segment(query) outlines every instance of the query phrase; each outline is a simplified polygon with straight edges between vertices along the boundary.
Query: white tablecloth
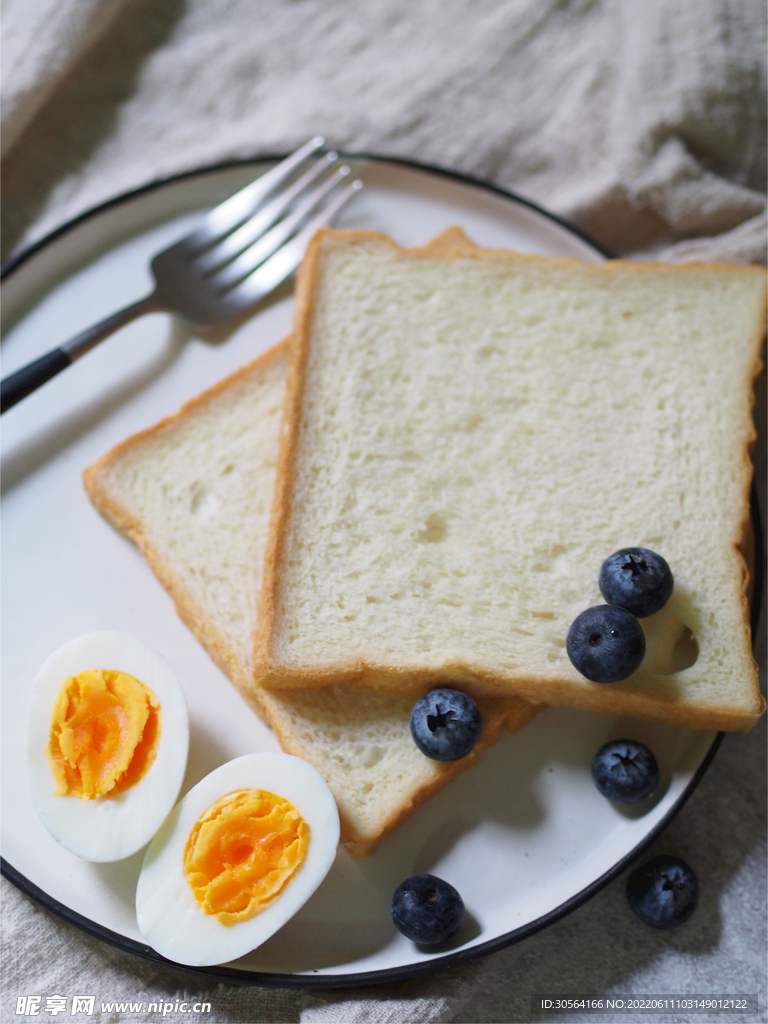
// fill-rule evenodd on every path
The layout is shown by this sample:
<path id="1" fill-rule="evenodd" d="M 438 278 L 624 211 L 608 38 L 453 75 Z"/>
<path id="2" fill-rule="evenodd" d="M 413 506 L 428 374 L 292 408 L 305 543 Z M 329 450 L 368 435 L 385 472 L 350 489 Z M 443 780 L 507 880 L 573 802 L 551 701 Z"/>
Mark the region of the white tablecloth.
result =
<path id="1" fill-rule="evenodd" d="M 4 252 L 7 256 L 97 202 L 160 177 L 223 159 L 289 150 L 319 131 L 337 148 L 409 157 L 466 172 L 515 190 L 576 223 L 619 255 L 679 260 L 694 258 L 766 262 L 766 14 L 763 0 L 372 0 L 365 4 L 327 0 L 4 0 L 2 85 Z M 517 946 L 436 977 L 375 989 L 322 993 L 191 984 L 191 976 L 150 964 L 101 944 L 49 915 L 4 881 L 2 1021 L 30 1019 L 15 1014 L 17 997 L 81 991 L 97 994 L 93 1021 L 147 1021 L 148 1016 L 98 1008 L 102 1002 L 201 995 L 211 1003 L 211 1013 L 167 1014 L 167 1021 L 529 1021 L 531 993 L 638 994 L 757 994 L 759 1016 L 731 1015 L 728 1020 L 766 1020 L 765 725 L 765 720 L 749 735 L 729 735 L 697 792 L 652 849 L 681 855 L 695 867 L 702 887 L 701 905 L 687 926 L 665 934 L 638 925 L 625 904 L 623 876 L 569 916 Z M 562 1014 L 539 1018 L 587 1021 L 606 1017 Z M 765 450 L 758 456 L 764 497 Z M 658 1020 L 628 1013 L 622 1020 Z"/>

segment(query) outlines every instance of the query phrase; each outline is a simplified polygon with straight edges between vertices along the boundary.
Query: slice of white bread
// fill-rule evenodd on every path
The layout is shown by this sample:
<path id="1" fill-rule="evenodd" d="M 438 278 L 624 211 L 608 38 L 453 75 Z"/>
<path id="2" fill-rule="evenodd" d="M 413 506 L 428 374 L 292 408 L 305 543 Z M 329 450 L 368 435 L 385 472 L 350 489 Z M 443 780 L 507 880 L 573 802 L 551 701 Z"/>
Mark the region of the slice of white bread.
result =
<path id="1" fill-rule="evenodd" d="M 255 644 L 255 669 L 262 684 L 273 689 L 345 683 L 399 694 L 450 680 L 475 693 L 518 694 L 534 701 L 644 716 L 699 728 L 748 729 L 765 709 L 751 652 L 744 545 L 748 522 L 752 389 L 765 327 L 765 273 L 761 268 L 706 264 L 668 265 L 611 261 L 599 265 L 457 245 L 450 250 L 402 249 L 379 232 L 322 232 L 316 237 L 301 267 L 273 525 L 267 552 Z M 627 546 L 646 546 L 665 556 L 675 575 L 675 591 L 666 609 L 643 621 L 649 649 L 641 668 L 626 681 L 609 685 L 590 682 L 572 667 L 565 650 L 568 627 L 581 610 L 600 603 L 598 572 L 607 555 Z"/>
<path id="2" fill-rule="evenodd" d="M 104 516 L 136 544 L 175 603 L 179 615 L 261 718 L 273 727 L 283 749 L 312 763 L 329 782 L 339 807 L 343 841 L 353 857 L 365 856 L 422 801 L 434 795 L 496 740 L 504 726 L 515 732 L 532 718 L 536 709 L 518 698 L 482 700 L 483 734 L 473 753 L 453 764 L 431 761 L 420 753 L 410 738 L 409 721 L 413 699 L 337 687 L 277 694 L 264 691 L 253 683 L 252 635 L 273 487 L 289 345 L 284 342 L 184 406 L 177 414 L 123 442 L 86 470 L 84 480 L 89 497 Z"/>

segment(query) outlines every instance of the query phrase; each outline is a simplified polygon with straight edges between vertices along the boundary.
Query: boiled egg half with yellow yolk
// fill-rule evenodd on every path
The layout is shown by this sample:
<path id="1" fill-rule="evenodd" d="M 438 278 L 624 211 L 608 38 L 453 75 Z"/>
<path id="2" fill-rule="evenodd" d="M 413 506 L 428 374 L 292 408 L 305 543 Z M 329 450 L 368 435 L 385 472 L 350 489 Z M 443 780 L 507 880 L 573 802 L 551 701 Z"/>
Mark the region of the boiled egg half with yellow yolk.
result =
<path id="1" fill-rule="evenodd" d="M 335 859 L 340 831 L 338 811 L 329 786 L 313 766 L 294 756 L 276 753 L 254 753 L 232 760 L 210 773 L 189 792 L 168 817 L 147 850 L 138 885 L 136 903 L 138 926 L 149 945 L 166 958 L 190 966 L 206 966 L 233 961 L 261 945 L 299 910 L 322 882 Z"/>
<path id="2" fill-rule="evenodd" d="M 189 740 L 187 709 L 177 677 L 162 657 L 139 639 L 116 630 L 88 633 L 58 648 L 43 664 L 32 686 L 28 736 L 28 760 L 33 804 L 48 832 L 66 849 L 84 859 L 96 862 L 113 862 L 134 854 L 151 839 L 176 802 L 185 772 Z"/>

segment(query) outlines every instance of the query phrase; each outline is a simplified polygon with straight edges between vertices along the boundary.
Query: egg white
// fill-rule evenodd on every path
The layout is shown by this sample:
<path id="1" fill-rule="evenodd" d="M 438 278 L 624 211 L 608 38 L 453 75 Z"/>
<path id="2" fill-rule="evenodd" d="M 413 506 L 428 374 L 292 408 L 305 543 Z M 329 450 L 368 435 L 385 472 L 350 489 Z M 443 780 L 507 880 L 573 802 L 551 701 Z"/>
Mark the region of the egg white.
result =
<path id="1" fill-rule="evenodd" d="M 56 841 L 69 851 L 88 861 L 111 862 L 128 857 L 143 847 L 153 836 L 175 803 L 184 777 L 189 743 L 189 731 L 187 709 L 179 682 L 172 669 L 157 652 L 133 636 L 118 631 L 106 630 L 83 635 L 64 645 L 47 658 L 34 680 L 31 694 L 28 731 L 28 766 L 33 804 L 43 824 Z M 55 698 L 68 677 L 90 669 L 116 670 L 133 676 L 154 692 L 160 704 L 160 738 L 155 760 L 146 774 L 134 786 L 114 796 L 87 800 L 71 795 L 55 796 L 56 781 L 46 753 Z"/>
<path id="2" fill-rule="evenodd" d="M 260 946 L 296 913 L 320 885 L 335 860 L 340 831 L 339 816 L 330 788 L 316 769 L 298 757 L 276 753 L 254 753 L 232 760 L 210 773 L 189 792 L 168 817 L 147 850 L 137 888 L 136 903 L 138 926 L 149 945 L 166 958 L 190 966 L 206 966 L 230 962 Z M 309 826 L 310 836 L 306 857 L 286 887 L 270 906 L 249 919 L 228 926 L 202 911 L 184 874 L 183 860 L 186 843 L 195 824 L 213 802 L 232 791 L 251 788 L 265 790 L 290 801 Z"/>

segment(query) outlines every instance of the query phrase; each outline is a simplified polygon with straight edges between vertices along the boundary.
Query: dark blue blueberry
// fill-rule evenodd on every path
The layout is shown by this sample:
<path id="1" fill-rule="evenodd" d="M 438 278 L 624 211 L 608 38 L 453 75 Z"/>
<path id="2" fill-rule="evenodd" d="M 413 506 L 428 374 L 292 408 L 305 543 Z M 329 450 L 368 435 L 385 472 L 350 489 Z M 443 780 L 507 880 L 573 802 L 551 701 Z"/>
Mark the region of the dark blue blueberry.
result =
<path id="1" fill-rule="evenodd" d="M 441 761 L 455 761 L 467 755 L 476 745 L 482 730 L 481 716 L 477 705 L 473 699 L 460 691 L 448 688 L 437 688 L 418 700 L 412 711 L 410 721 L 411 735 L 419 750 L 429 758 Z"/>
<path id="2" fill-rule="evenodd" d="M 599 587 L 606 602 L 623 608 L 640 618 L 649 616 L 660 610 L 668 601 L 673 591 L 674 582 L 671 570 L 664 558 L 649 549 L 638 547 L 629 547 L 616 552 L 605 560 L 599 573 Z"/>
<path id="3" fill-rule="evenodd" d="M 580 614 L 573 622 L 567 634 L 566 647 L 569 658 L 577 670 L 593 682 L 604 683 L 618 682 L 632 675 L 640 665 L 645 653 L 645 638 L 642 628 L 634 616 L 622 608 L 603 605 L 588 609 Z"/>
<path id="4" fill-rule="evenodd" d="M 391 914 L 396 927 L 408 938 L 417 943 L 431 945 L 442 943 L 457 931 L 464 919 L 465 913 L 464 904 L 457 890 L 447 882 L 431 874 L 420 874 L 408 878 L 397 887 L 391 900 Z"/>
<path id="5" fill-rule="evenodd" d="M 699 889 L 696 877 L 689 865 L 679 858 L 661 855 L 647 862 L 634 871 L 629 878 L 627 886 L 627 897 L 631 908 L 640 920 L 651 927 L 662 929 L 674 928 L 688 920 L 696 908 L 699 897 Z"/>
<path id="6" fill-rule="evenodd" d="M 633 740 L 613 740 L 602 746 L 593 759 L 592 768 L 592 775 L 594 783 L 603 796 L 616 803 L 627 804 L 639 802 L 651 794 L 658 784 L 659 772 L 657 760 L 653 754 L 645 745 Z"/>

